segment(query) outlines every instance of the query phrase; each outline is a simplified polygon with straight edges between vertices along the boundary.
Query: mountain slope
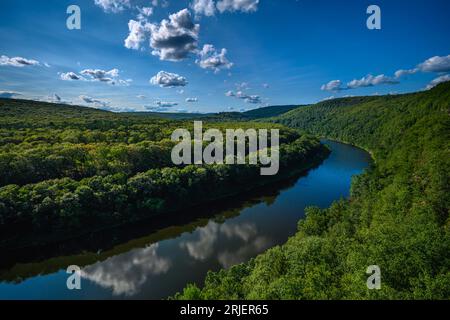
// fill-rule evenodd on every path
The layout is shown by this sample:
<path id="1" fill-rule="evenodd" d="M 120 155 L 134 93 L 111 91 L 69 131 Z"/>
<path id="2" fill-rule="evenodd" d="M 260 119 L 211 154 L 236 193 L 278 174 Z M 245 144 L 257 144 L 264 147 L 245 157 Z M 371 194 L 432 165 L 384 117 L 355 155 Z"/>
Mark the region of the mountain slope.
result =
<path id="1" fill-rule="evenodd" d="M 372 152 L 376 161 L 374 167 L 353 180 L 350 199 L 337 202 L 327 209 L 309 208 L 306 219 L 299 222 L 298 232 L 285 245 L 275 247 L 247 263 L 214 273 L 209 273 L 202 289 L 190 284 L 175 298 L 223 299 L 450 299 L 450 221 L 449 217 L 450 191 L 450 83 L 444 83 L 429 91 L 405 95 L 338 99 L 294 110 L 271 120 L 320 136 L 347 142 L 360 146 Z M 367 288 L 367 266 L 378 265 L 381 272 L 381 290 L 371 290 Z"/>

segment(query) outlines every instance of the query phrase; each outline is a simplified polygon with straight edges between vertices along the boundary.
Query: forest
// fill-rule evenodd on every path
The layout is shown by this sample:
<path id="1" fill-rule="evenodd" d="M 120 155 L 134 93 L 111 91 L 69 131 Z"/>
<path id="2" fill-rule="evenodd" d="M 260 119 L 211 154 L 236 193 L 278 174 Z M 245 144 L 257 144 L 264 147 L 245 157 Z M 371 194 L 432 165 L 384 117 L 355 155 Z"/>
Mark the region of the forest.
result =
<path id="1" fill-rule="evenodd" d="M 286 244 L 272 248 L 248 262 L 215 272 L 209 272 L 203 285 L 191 284 L 172 298 L 179 299 L 450 299 L 450 222 L 449 215 L 450 193 L 450 81 L 430 90 L 411 94 L 346 98 L 336 99 L 298 108 L 269 120 L 300 130 L 305 133 L 349 143 L 365 149 L 372 154 L 375 164 L 363 174 L 353 178 L 350 199 L 338 201 L 325 210 L 309 207 L 306 218 L 298 222 L 298 231 Z M 379 265 L 381 272 L 381 290 L 368 290 L 366 268 L 371 265 Z"/>
<path id="2" fill-rule="evenodd" d="M 4 247 L 18 243 L 18 239 L 33 235 L 35 240 L 41 234 L 59 234 L 63 236 L 149 219 L 164 219 L 163 214 L 180 210 L 238 194 L 307 169 L 325 158 L 329 151 L 315 138 L 278 124 L 258 122 L 215 122 L 210 125 L 206 121 L 203 130 L 207 130 L 211 126 L 220 130 L 227 128 L 280 128 L 280 175 L 272 178 L 260 177 L 259 165 L 192 165 L 174 166 L 171 160 L 171 150 L 175 144 L 170 138 L 173 131 L 178 128 L 193 130 L 194 121 L 156 118 L 148 115 L 119 114 L 88 108 L 22 100 L 0 99 L 0 244 Z"/>

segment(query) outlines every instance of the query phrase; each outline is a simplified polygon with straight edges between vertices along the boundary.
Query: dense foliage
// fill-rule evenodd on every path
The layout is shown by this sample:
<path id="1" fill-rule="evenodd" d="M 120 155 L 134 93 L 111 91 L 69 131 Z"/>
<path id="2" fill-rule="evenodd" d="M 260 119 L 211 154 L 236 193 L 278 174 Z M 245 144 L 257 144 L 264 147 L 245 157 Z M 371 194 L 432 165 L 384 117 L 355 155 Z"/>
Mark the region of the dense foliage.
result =
<path id="1" fill-rule="evenodd" d="M 169 211 L 174 211 L 201 204 L 238 193 L 271 181 L 260 176 L 258 165 L 200 165 L 174 166 L 169 155 L 175 143 L 169 140 L 174 129 L 185 128 L 193 132 L 193 122 L 158 119 L 127 114 L 117 114 L 86 108 L 28 101 L 2 99 L 0 106 L 0 240 L 13 239 L 24 234 L 69 231 L 102 227 L 114 224 L 120 224 L 148 218 Z M 247 122 L 243 123 L 232 122 L 222 123 L 215 122 L 211 127 L 224 131 L 228 128 L 280 128 L 280 178 L 291 173 L 290 167 L 305 169 L 324 157 L 327 152 L 315 138 L 299 135 L 296 131 L 279 125 Z M 204 130 L 209 129 L 208 124 L 204 122 Z"/>
<path id="2" fill-rule="evenodd" d="M 246 263 L 214 273 L 209 273 L 202 289 L 190 284 L 175 298 L 184 299 L 427 299 L 450 299 L 450 224 L 449 213 L 450 191 L 450 83 L 444 83 L 429 91 L 405 95 L 337 99 L 306 107 L 299 108 L 272 120 L 321 136 L 355 144 L 371 151 L 376 161 L 373 168 L 353 181 L 350 200 L 336 202 L 329 209 L 308 208 L 306 219 L 299 222 L 298 231 L 285 245 L 275 247 Z M 371 265 L 378 265 L 381 270 L 381 290 L 368 290 L 366 268 Z"/>

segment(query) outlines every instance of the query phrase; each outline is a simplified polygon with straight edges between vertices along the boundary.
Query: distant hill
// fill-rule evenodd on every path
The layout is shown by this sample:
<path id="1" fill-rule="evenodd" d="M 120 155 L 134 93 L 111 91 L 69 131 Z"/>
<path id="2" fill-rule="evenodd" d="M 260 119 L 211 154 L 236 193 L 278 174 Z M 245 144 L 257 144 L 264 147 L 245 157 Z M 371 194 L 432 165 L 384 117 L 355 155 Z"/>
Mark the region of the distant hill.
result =
<path id="1" fill-rule="evenodd" d="M 275 106 L 265 107 L 244 112 L 200 113 L 170 113 L 148 112 L 131 112 L 115 113 L 108 111 L 93 108 L 89 107 L 54 103 L 20 99 L 16 99 L 0 98 L 0 107 L 3 114 L 34 114 L 41 118 L 50 115 L 60 115 L 68 118 L 73 117 L 88 117 L 93 116 L 107 119 L 113 115 L 119 115 L 127 117 L 145 117 L 158 119 L 179 120 L 204 119 L 210 121 L 245 121 L 278 116 L 299 107 L 295 105 Z M 0 113 L 0 117 L 3 115 Z"/>
<path id="2" fill-rule="evenodd" d="M 209 114 L 195 113 L 172 113 L 152 112 L 128 112 L 124 113 L 120 113 L 122 114 L 132 116 L 139 116 L 144 117 L 157 118 L 173 120 L 187 120 L 192 119 L 203 118 L 208 117 Z"/>
<path id="3" fill-rule="evenodd" d="M 124 114 L 167 119 L 178 120 L 201 119 L 212 121 L 242 121 L 255 120 L 257 119 L 275 117 L 281 115 L 299 107 L 298 105 L 287 105 L 283 106 L 274 106 L 264 107 L 244 112 L 231 112 L 209 113 L 205 114 L 199 113 L 169 113 L 147 112 L 142 112 L 126 113 Z"/>

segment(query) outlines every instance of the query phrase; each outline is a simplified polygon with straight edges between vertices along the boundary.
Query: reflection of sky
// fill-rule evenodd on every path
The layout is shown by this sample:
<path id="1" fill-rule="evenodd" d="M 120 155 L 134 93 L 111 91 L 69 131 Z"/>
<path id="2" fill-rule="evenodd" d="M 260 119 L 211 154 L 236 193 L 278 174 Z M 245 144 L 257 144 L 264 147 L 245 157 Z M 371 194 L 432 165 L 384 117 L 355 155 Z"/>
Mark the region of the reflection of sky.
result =
<path id="1" fill-rule="evenodd" d="M 111 288 L 114 295 L 135 295 L 140 289 L 140 287 L 146 283 L 149 276 L 165 273 L 170 269 L 171 263 L 169 259 L 159 257 L 157 253 L 159 244 L 154 244 L 146 248 L 134 250 L 133 251 L 110 258 L 103 262 L 99 262 L 93 265 L 87 267 L 82 270 L 83 278 L 88 279 L 105 288 Z"/>
<path id="2" fill-rule="evenodd" d="M 200 229 L 198 237 L 194 240 L 181 242 L 180 247 L 186 250 L 193 259 L 201 261 L 211 257 L 217 251 L 217 260 L 223 268 L 227 268 L 246 261 L 257 253 L 261 252 L 271 246 L 271 241 L 266 237 L 258 236 L 257 225 L 253 223 L 231 224 L 224 224 L 220 225 L 214 222 L 210 221 L 206 227 Z M 222 249 L 215 248 L 218 243 L 222 243 L 221 238 L 225 238 L 223 242 L 227 240 L 237 240 L 239 243 L 235 251 L 228 249 L 230 248 Z"/>
<path id="3" fill-rule="evenodd" d="M 246 261 L 256 254 L 271 246 L 271 242 L 268 238 L 257 235 L 257 229 L 255 224 L 246 222 L 241 224 L 235 223 L 228 223 L 220 224 L 211 220 L 205 227 L 201 227 L 191 234 L 184 240 L 180 240 L 177 250 L 170 252 L 170 256 L 184 256 L 183 251 L 188 254 L 188 258 L 200 264 L 208 259 L 216 261 L 222 267 L 228 268 L 233 265 Z M 82 273 L 83 279 L 87 279 L 101 287 L 112 290 L 112 294 L 116 296 L 120 295 L 133 296 L 139 293 L 145 285 L 150 285 L 154 281 L 158 281 L 156 276 L 170 274 L 173 263 L 172 258 L 162 257 L 159 251 L 160 243 L 155 243 L 143 249 L 137 249 L 108 259 L 83 268 Z M 235 251 L 231 250 L 228 245 L 220 249 L 220 243 L 232 242 L 237 244 Z"/>

